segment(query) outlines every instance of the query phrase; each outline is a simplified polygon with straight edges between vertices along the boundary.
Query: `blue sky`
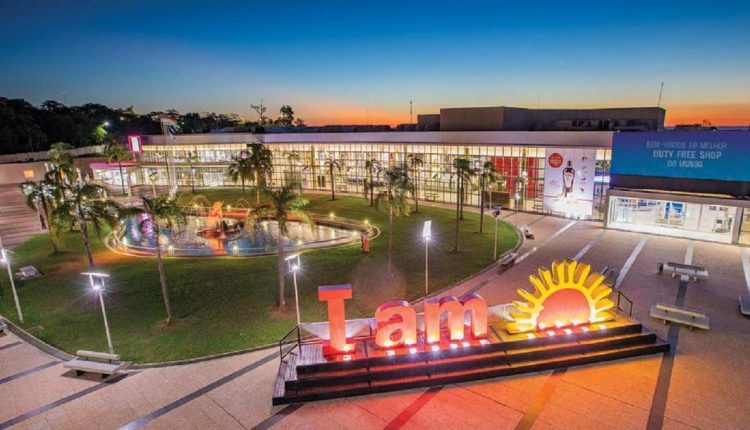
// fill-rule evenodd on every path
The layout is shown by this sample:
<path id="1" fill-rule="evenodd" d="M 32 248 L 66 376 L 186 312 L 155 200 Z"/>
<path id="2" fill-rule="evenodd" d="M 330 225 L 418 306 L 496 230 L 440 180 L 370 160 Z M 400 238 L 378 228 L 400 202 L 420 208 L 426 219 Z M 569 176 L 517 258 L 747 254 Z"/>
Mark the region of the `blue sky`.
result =
<path id="1" fill-rule="evenodd" d="M 12 1 L 0 0 L 0 96 L 25 98 L 37 104 L 51 98 L 72 104 L 99 102 L 114 106 L 134 106 L 140 111 L 167 109 L 232 112 L 251 117 L 249 104 L 264 99 L 271 112 L 288 103 L 310 123 L 399 123 L 408 121 L 408 101 L 413 100 L 415 113 L 437 112 L 440 107 L 495 105 L 535 107 L 582 107 L 656 105 L 660 81 L 665 81 L 663 104 L 668 110 L 668 123 L 709 119 L 715 123 L 750 123 L 750 2 L 543 2 L 318 2 L 148 2 Z"/>

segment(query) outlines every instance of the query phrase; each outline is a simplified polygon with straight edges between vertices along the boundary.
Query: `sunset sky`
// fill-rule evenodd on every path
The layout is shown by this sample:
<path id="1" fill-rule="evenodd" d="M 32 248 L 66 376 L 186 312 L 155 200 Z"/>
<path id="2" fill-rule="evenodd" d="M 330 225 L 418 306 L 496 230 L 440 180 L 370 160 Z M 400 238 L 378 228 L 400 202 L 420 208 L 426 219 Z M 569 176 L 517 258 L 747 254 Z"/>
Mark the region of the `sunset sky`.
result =
<path id="1" fill-rule="evenodd" d="M 299 116 L 314 125 L 351 123 L 394 124 L 409 122 L 409 99 L 416 113 L 437 113 L 440 107 L 481 106 L 570 107 L 656 106 L 661 82 L 665 83 L 662 105 L 667 109 L 667 124 L 708 121 L 725 126 L 750 124 L 750 1 L 732 2 L 557 2 L 458 2 L 350 1 L 258 2 L 210 2 L 130 1 L 108 6 L 105 2 L 0 0 L 0 96 L 27 99 L 36 105 L 50 98 L 70 104 L 97 102 L 118 107 L 134 106 L 139 112 L 161 110 L 234 112 L 253 119 L 249 105 L 263 99 L 275 117 L 281 104 L 291 104 Z"/>

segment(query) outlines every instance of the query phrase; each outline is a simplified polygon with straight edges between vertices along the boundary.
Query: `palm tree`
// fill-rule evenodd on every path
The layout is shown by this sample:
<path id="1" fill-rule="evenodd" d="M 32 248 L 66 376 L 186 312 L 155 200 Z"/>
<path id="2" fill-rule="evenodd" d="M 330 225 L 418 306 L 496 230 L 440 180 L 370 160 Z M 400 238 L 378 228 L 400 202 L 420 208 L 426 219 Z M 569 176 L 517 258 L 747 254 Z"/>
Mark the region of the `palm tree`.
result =
<path id="1" fill-rule="evenodd" d="M 499 181 L 500 177 L 497 172 L 495 164 L 490 161 L 486 161 L 483 165 L 480 173 L 479 173 L 480 201 L 480 224 L 479 233 L 483 234 L 483 225 L 485 205 L 485 195 L 487 188 L 493 185 Z"/>
<path id="2" fill-rule="evenodd" d="M 386 190 L 385 194 L 380 194 L 377 200 L 377 206 L 379 209 L 381 198 L 387 199 L 389 220 L 387 253 L 388 257 L 388 273 L 392 275 L 392 254 L 393 232 L 393 219 L 396 218 L 409 215 L 409 202 L 408 195 L 412 190 L 412 186 L 408 174 L 409 166 L 405 163 L 401 163 L 390 167 L 385 170 Z"/>
<path id="3" fill-rule="evenodd" d="M 185 217 L 175 200 L 166 195 L 158 195 L 152 198 L 142 196 L 142 207 L 133 207 L 122 210 L 121 213 L 125 215 L 140 214 L 146 214 L 151 223 L 156 244 L 156 257 L 161 288 L 167 316 L 167 324 L 170 324 L 172 319 L 172 313 L 162 256 L 162 251 L 159 241 L 160 233 L 164 228 L 171 229 L 185 224 Z"/>
<path id="4" fill-rule="evenodd" d="M 241 182 L 242 189 L 242 193 L 245 194 L 245 181 L 251 179 L 253 176 L 253 169 L 250 161 L 247 156 L 247 152 L 243 151 L 237 156 L 233 156 L 227 169 L 227 174 L 234 183 Z"/>
<path id="5" fill-rule="evenodd" d="M 467 182 L 471 183 L 471 178 L 475 173 L 470 160 L 465 158 L 455 158 L 452 163 L 455 170 L 455 174 L 457 179 L 457 191 L 456 212 L 455 239 L 454 252 L 459 252 L 459 222 L 462 218 L 463 214 L 463 199 L 465 184 Z"/>
<path id="6" fill-rule="evenodd" d="M 253 143 L 248 145 L 249 152 L 247 157 L 251 167 L 251 171 L 255 179 L 256 201 L 256 206 L 260 207 L 260 196 L 261 188 L 265 187 L 266 178 L 271 175 L 273 170 L 272 157 L 272 153 L 263 143 Z"/>
<path id="7" fill-rule="evenodd" d="M 21 186 L 23 191 L 26 196 L 26 203 L 29 208 L 38 211 L 41 209 L 49 232 L 50 241 L 53 247 L 54 253 L 59 251 L 57 242 L 58 236 L 58 230 L 50 224 L 50 212 L 54 207 L 54 205 L 58 198 L 59 189 L 51 180 L 45 179 L 36 183 L 32 182 L 26 183 Z"/>
<path id="8" fill-rule="evenodd" d="M 195 164 L 201 161 L 200 160 L 197 151 L 189 151 L 185 157 L 185 161 L 188 162 L 191 173 L 191 188 L 192 194 L 195 194 Z"/>
<path id="9" fill-rule="evenodd" d="M 73 158 L 68 152 L 73 148 L 70 144 L 62 142 L 58 142 L 51 145 L 48 152 L 52 168 L 47 172 L 45 176 L 51 179 L 57 184 L 61 186 L 66 184 L 75 175 L 75 168 L 73 164 Z"/>
<path id="10" fill-rule="evenodd" d="M 374 176 L 379 174 L 382 170 L 382 165 L 376 158 L 370 158 L 365 161 L 365 169 L 367 170 L 368 178 L 368 185 L 370 193 L 370 206 L 374 206 Z M 364 192 L 367 193 L 367 190 Z"/>
<path id="11" fill-rule="evenodd" d="M 278 303 L 280 308 L 285 308 L 286 304 L 285 299 L 285 252 L 284 243 L 289 234 L 288 224 L 289 220 L 294 217 L 305 223 L 312 225 L 312 221 L 309 213 L 307 209 L 309 202 L 298 193 L 294 185 L 285 185 L 269 194 L 271 202 L 269 210 L 278 223 L 278 237 L 277 241 L 279 296 Z"/>
<path id="12" fill-rule="evenodd" d="M 297 186 L 301 189 L 301 181 L 297 181 L 296 172 L 295 166 L 299 163 L 300 157 L 299 153 L 295 150 L 283 153 L 284 157 L 288 160 L 290 168 L 290 173 L 292 178 L 292 182 L 295 182 Z"/>
<path id="13" fill-rule="evenodd" d="M 126 179 L 122 170 L 122 161 L 127 161 L 132 159 L 132 155 L 124 146 L 119 144 L 113 139 L 106 144 L 104 150 L 104 154 L 108 163 L 117 162 L 120 176 L 123 195 L 126 195 L 125 184 Z"/>
<path id="14" fill-rule="evenodd" d="M 330 157 L 325 161 L 324 166 L 328 170 L 331 184 L 331 191 L 332 195 L 331 200 L 335 200 L 334 169 L 341 172 L 342 166 L 342 161 L 334 159 L 333 157 Z"/>
<path id="15" fill-rule="evenodd" d="M 407 160 L 411 169 L 413 186 L 415 191 L 413 191 L 415 206 L 415 212 L 419 212 L 418 199 L 419 169 L 424 163 L 424 158 L 422 154 L 416 153 L 411 153 L 407 155 Z"/>
<path id="16" fill-rule="evenodd" d="M 79 226 L 87 256 L 89 267 L 94 268 L 94 261 L 90 246 L 89 233 L 89 225 L 91 225 L 99 236 L 103 222 L 112 227 L 116 225 L 118 221 L 119 206 L 112 200 L 100 197 L 105 193 L 103 187 L 93 184 L 74 184 L 65 186 L 61 191 L 66 197 L 55 208 L 52 213 L 52 219 L 56 229 L 65 226 L 69 227 L 77 222 Z"/>

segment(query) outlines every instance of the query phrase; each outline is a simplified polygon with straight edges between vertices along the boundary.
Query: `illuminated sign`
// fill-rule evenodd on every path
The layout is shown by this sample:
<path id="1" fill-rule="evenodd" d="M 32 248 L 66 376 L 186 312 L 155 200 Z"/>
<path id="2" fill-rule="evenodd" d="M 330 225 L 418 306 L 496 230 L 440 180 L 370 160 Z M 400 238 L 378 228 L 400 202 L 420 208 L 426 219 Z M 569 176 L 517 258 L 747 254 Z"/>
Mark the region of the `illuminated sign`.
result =
<path id="1" fill-rule="evenodd" d="M 611 175 L 619 175 L 733 181 L 750 182 L 750 171 L 747 167 L 747 155 L 750 150 L 750 131 L 675 132 L 627 133 L 615 133 L 613 141 Z"/>
<path id="2" fill-rule="evenodd" d="M 611 320 L 613 316 L 608 312 L 615 304 L 608 298 L 613 289 L 605 283 L 605 277 L 599 273 L 591 271 L 591 266 L 571 260 L 553 261 L 551 269 L 543 268 L 538 269 L 539 276 L 531 275 L 529 279 L 535 289 L 533 294 L 519 288 L 518 293 L 525 301 L 513 301 L 510 317 L 502 326 L 508 333 L 513 334 L 550 329 L 564 329 L 570 331 L 569 327 L 599 323 Z M 450 295 L 437 298 L 431 297 L 424 300 L 422 339 L 434 350 L 439 350 L 441 341 L 463 341 L 467 339 L 481 339 L 480 343 L 487 344 L 488 322 L 488 307 L 486 301 L 476 293 L 470 293 L 458 298 Z M 416 347 L 419 336 L 419 316 L 408 302 L 399 300 L 387 302 L 377 307 L 374 318 L 375 322 L 374 344 L 379 348 Z M 345 301 L 352 298 L 352 287 L 348 284 L 343 285 L 323 286 L 318 288 L 319 300 L 327 303 L 329 323 L 329 339 L 323 350 L 324 355 L 353 352 L 356 346 L 346 338 Z"/>
<path id="3" fill-rule="evenodd" d="M 587 218 L 592 215 L 596 164 L 595 165 L 596 149 L 580 148 L 553 148 L 551 154 L 547 157 L 544 172 L 544 188 L 543 205 L 544 209 L 557 213 L 561 213 L 566 216 L 578 218 Z"/>
<path id="4" fill-rule="evenodd" d="M 510 312 L 514 320 L 504 326 L 509 333 L 521 333 L 548 328 L 559 328 L 612 320 L 612 316 L 607 311 L 615 306 L 608 297 L 613 289 L 604 283 L 605 278 L 601 273 L 591 271 L 590 265 L 571 260 L 561 262 L 553 261 L 551 269 L 541 268 L 537 271 L 540 276 L 530 275 L 529 280 L 536 290 L 532 293 L 518 288 L 518 293 L 526 302 L 513 301 L 515 310 Z"/>
<path id="5" fill-rule="evenodd" d="M 459 298 L 448 296 L 439 299 L 429 298 L 425 300 L 424 321 L 427 343 L 438 343 L 441 339 L 441 316 L 447 314 L 448 332 L 448 340 L 463 340 L 466 334 L 464 324 L 466 312 L 470 312 L 469 336 L 476 338 L 487 337 L 487 306 L 485 300 L 477 294 L 467 294 Z M 390 301 L 379 306 L 374 314 L 376 322 L 375 343 L 379 348 L 390 348 L 403 345 L 408 346 L 417 344 L 417 313 L 407 301 Z M 352 298 L 352 287 L 348 284 L 343 285 L 321 286 L 318 290 L 319 301 L 327 302 L 329 322 L 329 343 L 324 348 L 324 355 L 352 351 L 354 345 L 346 341 L 344 300 Z"/>
<path id="6" fill-rule="evenodd" d="M 139 136 L 130 136 L 129 135 L 128 140 L 129 149 L 131 153 L 141 153 L 143 152 L 141 144 L 141 137 Z"/>

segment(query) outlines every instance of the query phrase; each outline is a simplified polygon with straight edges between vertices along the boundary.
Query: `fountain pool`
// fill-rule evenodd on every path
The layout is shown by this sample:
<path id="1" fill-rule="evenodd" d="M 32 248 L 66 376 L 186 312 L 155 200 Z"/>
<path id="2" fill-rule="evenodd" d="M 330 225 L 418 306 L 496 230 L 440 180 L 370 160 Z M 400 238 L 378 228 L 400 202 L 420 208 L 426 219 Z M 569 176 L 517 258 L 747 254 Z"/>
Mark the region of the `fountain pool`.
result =
<path id="1" fill-rule="evenodd" d="M 150 219 L 145 214 L 124 218 L 122 227 L 114 232 L 109 244 L 118 251 L 139 255 L 155 255 L 157 242 L 165 255 L 192 257 L 199 256 L 253 256 L 277 253 L 278 239 L 278 223 L 272 219 L 264 219 L 253 222 L 223 217 L 221 224 L 217 224 L 211 217 L 187 215 L 185 224 L 173 229 L 161 229 L 160 238 L 156 239 Z M 296 221 L 288 221 L 289 234 L 284 239 L 284 247 L 287 252 L 334 246 L 360 241 L 361 234 L 370 231 L 369 225 L 351 220 L 341 219 L 333 220 L 328 217 L 314 216 L 312 226 Z"/>

